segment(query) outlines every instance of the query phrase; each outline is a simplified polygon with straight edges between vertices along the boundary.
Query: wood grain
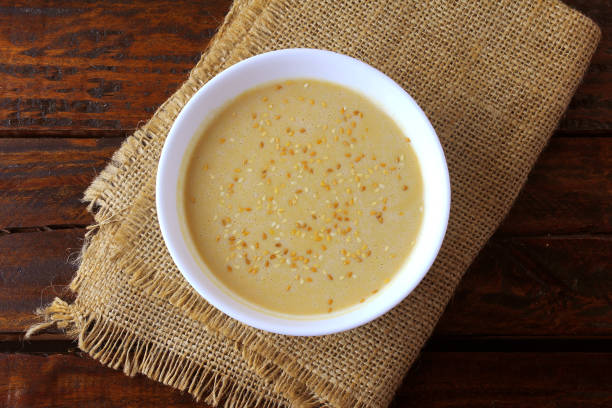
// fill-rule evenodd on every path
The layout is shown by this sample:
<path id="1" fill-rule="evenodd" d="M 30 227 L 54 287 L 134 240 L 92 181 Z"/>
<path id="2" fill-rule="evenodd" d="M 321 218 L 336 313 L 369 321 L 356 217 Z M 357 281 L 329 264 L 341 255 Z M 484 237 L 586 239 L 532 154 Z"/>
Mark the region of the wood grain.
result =
<path id="1" fill-rule="evenodd" d="M 477 408 L 530 406 L 545 407 L 602 407 L 612 405 L 612 353 L 532 353 L 424 352 L 415 364 L 402 385 L 391 408 L 422 407 L 466 407 Z M 13 408 L 62 407 L 72 406 L 93 407 L 157 406 L 164 407 L 206 407 L 206 404 L 195 404 L 189 396 L 140 376 L 128 378 L 121 373 L 104 367 L 90 359 L 71 354 L 45 356 L 21 354 L 5 355 L 0 355 L 0 405 Z"/>
<path id="2" fill-rule="evenodd" d="M 612 138 L 553 138 L 538 160 L 518 198 L 505 221 L 499 229 L 499 234 L 510 235 L 563 234 L 590 233 L 612 233 Z"/>
<path id="3" fill-rule="evenodd" d="M 84 191 L 99 170 L 103 168 L 121 142 L 119 138 L 105 140 L 64 138 L 50 139 L 0 139 L 0 229 L 23 228 L 56 225 L 88 224 L 92 221 L 80 200 Z M 553 139 L 536 164 L 523 191 L 500 230 L 501 234 L 509 236 L 578 233 L 612 233 L 612 138 L 598 137 L 569 138 L 562 137 Z"/>
<path id="4" fill-rule="evenodd" d="M 574 337 L 612 337 L 612 237 L 564 237 L 514 238 L 494 237 L 468 271 L 435 331 L 434 339 L 463 337 L 467 338 L 520 336 L 527 337 L 555 336 Z M 22 333 L 34 319 L 33 310 L 63 293 L 75 269 L 66 262 L 80 247 L 84 229 L 66 230 L 0 235 L 0 253 L 8 255 L 0 258 L 0 333 Z"/>
<path id="5" fill-rule="evenodd" d="M 110 135 L 123 135 L 151 116 L 157 107 L 175 91 L 200 56 L 228 9 L 230 1 L 138 1 L 130 2 L 116 1 L 92 2 L 66 1 L 51 6 L 48 1 L 37 0 L 19 3 L 4 1 L 0 2 L 0 46 L 3 56 L 0 66 L 0 130 L 10 134 L 28 132 L 48 133 L 58 131 L 80 134 L 93 131 L 110 131 Z"/>
<path id="6" fill-rule="evenodd" d="M 35 321 L 34 311 L 48 303 L 57 295 L 69 299 L 70 297 L 66 290 L 66 286 L 70 281 L 76 269 L 68 261 L 74 260 L 80 249 L 85 232 L 84 228 L 65 230 L 9 234 L 0 234 L 0 294 L 0 332 L 22 332 Z"/>
<path id="7" fill-rule="evenodd" d="M 51 6 L 44 0 L 37 0 L 22 4 L 5 1 L 0 2 L 0 47 L 3 57 L 0 67 L 0 81 L 2 93 L 0 97 L 0 135 L 62 134 L 123 136 L 149 118 L 155 110 L 184 80 L 223 18 L 229 6 L 229 0 L 195 2 L 185 1 L 84 2 L 66 1 L 59 6 Z M 612 49 L 610 9 L 606 0 L 575 0 L 568 3 L 586 13 L 603 27 L 604 37 L 585 80 L 573 100 L 561 126 L 563 132 L 580 132 L 586 130 L 611 130 L 612 118 L 609 111 L 612 106 Z"/>
<path id="8" fill-rule="evenodd" d="M 97 174 L 106 164 L 121 142 L 121 138 L 107 139 L 0 139 L 0 229 L 24 228 L 54 225 L 90 224 L 94 221 L 81 201 L 83 193 Z"/>
<path id="9" fill-rule="evenodd" d="M 527 352 L 507 353 L 432 353 L 424 352 L 413 366 L 400 389 L 392 408 L 424 407 L 457 408 L 461 407 L 480 408 L 538 407 L 545 408 L 604 407 L 612 405 L 612 372 L 609 368 L 612 363 L 612 353 L 531 353 Z"/>
<path id="10" fill-rule="evenodd" d="M 612 335 L 612 237 L 604 236 L 535 237 L 531 238 L 507 238 L 495 236 L 485 247 L 465 275 L 435 330 L 436 337 L 531 336 L 591 337 Z"/>
<path id="11" fill-rule="evenodd" d="M 207 407 L 206 403 L 196 404 L 190 396 L 143 377 L 129 378 L 122 373 L 105 367 L 90 358 L 84 358 L 74 354 L 44 356 L 20 354 L 0 354 L 0 406 L 11 408 L 49 408 L 72 407 L 90 408 L 109 407 Z"/>

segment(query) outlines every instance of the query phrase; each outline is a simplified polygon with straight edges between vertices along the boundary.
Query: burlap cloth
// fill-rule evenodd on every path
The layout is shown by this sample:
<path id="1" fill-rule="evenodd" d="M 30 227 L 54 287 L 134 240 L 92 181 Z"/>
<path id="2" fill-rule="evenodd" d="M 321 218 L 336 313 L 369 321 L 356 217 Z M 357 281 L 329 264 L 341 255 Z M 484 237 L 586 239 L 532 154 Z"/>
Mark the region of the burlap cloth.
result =
<path id="1" fill-rule="evenodd" d="M 531 1 L 271 0 L 236 0 L 215 39 L 180 89 L 160 107 L 151 120 L 127 139 L 106 168 L 84 194 L 97 220 L 82 252 L 82 261 L 71 287 L 77 298 L 71 305 L 57 298 L 43 313 L 47 320 L 32 332 L 56 323 L 78 338 L 79 347 L 100 362 L 132 376 L 139 373 L 189 393 L 213 405 L 278 407 L 291 406 L 383 407 L 388 404 L 448 302 L 464 271 L 504 217 L 568 104 L 587 67 L 601 34 L 595 23 L 555 0 Z M 256 330 L 230 319 L 203 301 L 179 274 L 164 245 L 156 217 L 154 189 L 158 157 L 174 118 L 194 92 L 219 71 L 249 56 L 276 49 L 304 47 L 328 49 L 354 56 L 382 70 L 405 88 L 425 110 L 439 136 L 448 160 L 452 186 L 452 206 L 447 235 L 437 260 L 421 284 L 399 306 L 372 323 L 341 334 L 312 338 L 285 337 Z"/>

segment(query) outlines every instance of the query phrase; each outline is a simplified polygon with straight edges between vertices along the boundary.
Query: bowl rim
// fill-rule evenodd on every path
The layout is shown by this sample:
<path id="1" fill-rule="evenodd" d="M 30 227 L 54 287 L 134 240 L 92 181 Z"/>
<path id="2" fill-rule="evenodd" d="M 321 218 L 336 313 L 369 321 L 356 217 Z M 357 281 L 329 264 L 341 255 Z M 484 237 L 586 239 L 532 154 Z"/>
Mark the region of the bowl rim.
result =
<path id="1" fill-rule="evenodd" d="M 230 317 L 258 329 L 285 335 L 314 336 L 336 333 L 363 325 L 379 317 L 400 303 L 421 282 L 433 263 L 441 247 L 446 231 L 450 210 L 451 197 L 450 180 L 443 150 L 435 131 L 425 114 L 411 96 L 399 85 L 385 74 L 362 61 L 339 53 L 315 49 L 293 48 L 263 53 L 238 62 L 218 74 L 201 87 L 184 106 L 176 118 L 165 141 L 160 158 L 156 178 L 156 209 L 161 232 L 166 246 L 177 268 L 193 288 L 210 304 Z M 424 214 L 417 242 L 409 257 L 421 243 L 421 238 L 428 212 L 435 208 L 436 219 L 429 224 L 435 231 L 427 231 L 429 241 L 425 247 L 427 253 L 418 255 L 420 268 L 407 274 L 404 270 L 407 261 L 395 275 L 405 274 L 409 281 L 402 281 L 402 288 L 389 291 L 389 284 L 382 288 L 376 296 L 377 302 L 367 302 L 330 315 L 315 315 L 307 317 L 285 315 L 280 317 L 273 313 L 258 310 L 246 301 L 219 291 L 218 284 L 199 268 L 193 268 L 197 261 L 185 242 L 187 238 L 177 229 L 180 222 L 177 208 L 178 170 L 181 166 L 187 146 L 195 134 L 185 130 L 194 128 L 194 118 L 205 103 L 210 92 L 222 93 L 223 87 L 230 88 L 232 82 L 278 63 L 288 64 L 296 61 L 346 67 L 375 82 L 404 102 L 405 115 L 410 115 L 419 131 L 419 142 L 429 150 L 427 165 L 434 163 L 436 200 L 426 205 L 425 200 L 428 189 L 426 175 L 422 174 L 424 189 Z M 372 100 L 377 101 L 364 86 L 350 86 L 340 83 Z M 258 82 L 235 95 L 230 95 L 217 106 L 221 107 L 239 94 L 255 86 L 276 80 L 272 79 Z M 300 75 L 289 75 L 275 79 L 308 78 L 327 80 L 323 77 L 311 77 Z M 423 158 L 414 149 L 423 173 Z M 397 121 L 390 111 L 381 106 L 381 109 Z M 200 117 L 198 127 L 208 119 Z M 398 123 L 403 132 L 407 128 Z M 175 158 L 179 153 L 180 161 Z"/>

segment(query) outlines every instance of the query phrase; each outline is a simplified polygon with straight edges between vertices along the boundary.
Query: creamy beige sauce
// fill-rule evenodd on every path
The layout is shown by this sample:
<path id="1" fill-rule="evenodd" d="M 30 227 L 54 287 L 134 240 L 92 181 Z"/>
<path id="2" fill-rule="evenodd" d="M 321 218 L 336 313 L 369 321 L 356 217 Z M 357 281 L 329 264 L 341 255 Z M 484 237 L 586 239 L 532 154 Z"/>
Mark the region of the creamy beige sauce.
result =
<path id="1" fill-rule="evenodd" d="M 335 312 L 365 301 L 389 283 L 409 255 L 418 234 L 422 218 L 423 188 L 419 165 L 411 144 L 392 119 L 362 95 L 338 85 L 320 81 L 302 79 L 269 84 L 247 91 L 233 100 L 208 122 L 185 158 L 178 197 L 185 231 L 197 256 L 228 291 L 264 309 L 285 314 L 308 315 Z"/>

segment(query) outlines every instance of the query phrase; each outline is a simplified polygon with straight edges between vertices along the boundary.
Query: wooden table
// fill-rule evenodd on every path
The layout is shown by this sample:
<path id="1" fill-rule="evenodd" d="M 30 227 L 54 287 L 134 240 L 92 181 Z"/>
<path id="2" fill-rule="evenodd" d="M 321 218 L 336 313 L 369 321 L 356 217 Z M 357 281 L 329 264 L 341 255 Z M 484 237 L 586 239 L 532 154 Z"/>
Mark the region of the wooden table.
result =
<path id="1" fill-rule="evenodd" d="M 33 310 L 63 293 L 75 270 L 68 262 L 80 248 L 86 226 L 93 221 L 79 200 L 87 186 L 127 135 L 179 86 L 220 23 L 229 6 L 229 0 L 85 3 L 77 1 L 50 2 L 35 0 L 16 6 L 3 1 L 0 7 L 0 257 L 0 407 L 35 407 L 194 406 L 192 398 L 142 377 L 130 379 L 82 355 L 68 338 L 53 330 L 23 342 L 23 332 L 33 320 Z M 612 3 L 608 0 L 570 1 L 600 24 L 604 36 L 590 69 L 551 142 L 539 160 L 510 215 L 471 267 L 428 344 L 408 375 L 395 400 L 394 407 L 506 407 L 513 406 L 568 407 L 612 406 L 612 137 Z"/>

